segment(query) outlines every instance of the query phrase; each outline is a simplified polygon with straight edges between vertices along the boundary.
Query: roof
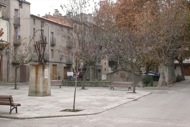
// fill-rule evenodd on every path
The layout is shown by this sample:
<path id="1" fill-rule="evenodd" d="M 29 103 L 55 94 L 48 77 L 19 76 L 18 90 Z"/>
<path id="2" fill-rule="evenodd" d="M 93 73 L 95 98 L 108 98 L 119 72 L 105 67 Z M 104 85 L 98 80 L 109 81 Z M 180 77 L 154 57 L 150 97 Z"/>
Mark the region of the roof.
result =
<path id="1" fill-rule="evenodd" d="M 59 25 L 63 27 L 71 28 L 72 30 L 72 26 L 66 25 L 68 24 L 58 22 L 58 21 L 46 18 L 37 16 L 32 14 L 31 13 L 31 17 L 34 17 L 38 19 L 47 21 L 48 22 L 52 23 L 56 25 Z"/>
<path id="2" fill-rule="evenodd" d="M 29 2 L 25 0 L 19 0 L 17 1 L 25 3 L 29 5 L 30 5 L 30 2 Z"/>
<path id="3" fill-rule="evenodd" d="M 57 23 L 71 27 L 73 26 L 71 21 L 68 19 L 61 17 L 55 16 L 47 15 L 43 17 L 43 18 L 53 21 Z"/>

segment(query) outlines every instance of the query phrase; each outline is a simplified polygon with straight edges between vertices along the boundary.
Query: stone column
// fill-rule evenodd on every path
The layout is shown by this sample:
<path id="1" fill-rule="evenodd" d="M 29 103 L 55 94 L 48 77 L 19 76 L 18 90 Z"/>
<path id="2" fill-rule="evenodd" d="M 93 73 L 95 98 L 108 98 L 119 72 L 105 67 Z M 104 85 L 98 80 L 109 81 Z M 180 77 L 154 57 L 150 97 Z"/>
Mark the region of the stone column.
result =
<path id="1" fill-rule="evenodd" d="M 49 66 L 47 63 L 46 65 L 40 64 L 30 64 L 30 72 L 29 87 L 29 91 L 28 95 L 31 96 L 50 96 L 51 94 L 51 90 L 50 86 L 51 88 L 50 75 L 50 71 Z"/>

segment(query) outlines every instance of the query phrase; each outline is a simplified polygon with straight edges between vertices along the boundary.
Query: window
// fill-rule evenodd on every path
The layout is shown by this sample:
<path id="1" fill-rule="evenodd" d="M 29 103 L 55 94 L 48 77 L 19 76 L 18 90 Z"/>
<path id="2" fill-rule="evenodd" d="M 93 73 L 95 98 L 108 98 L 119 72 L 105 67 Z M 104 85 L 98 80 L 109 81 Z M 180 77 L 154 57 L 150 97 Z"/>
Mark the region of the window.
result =
<path id="1" fill-rule="evenodd" d="M 33 28 L 33 37 L 35 37 L 35 32 L 36 32 L 35 28 Z"/>
<path id="2" fill-rule="evenodd" d="M 55 50 L 51 49 L 51 58 L 54 58 L 54 51 Z"/>
<path id="3" fill-rule="evenodd" d="M 35 19 L 33 19 L 33 25 L 35 25 Z"/>
<path id="4" fill-rule="evenodd" d="M 19 16 L 19 11 L 20 10 L 16 9 L 14 11 L 14 16 L 17 17 Z"/>
<path id="5" fill-rule="evenodd" d="M 22 3 L 23 2 L 19 1 L 19 7 L 22 8 Z"/>
<path id="6" fill-rule="evenodd" d="M 18 16 L 18 9 L 15 9 L 14 15 L 17 16 Z"/>
<path id="7" fill-rule="evenodd" d="M 44 27 L 44 21 L 41 21 L 41 27 Z"/>
<path id="8" fill-rule="evenodd" d="M 14 33 L 15 39 L 19 39 L 19 28 L 18 27 L 14 27 Z"/>
<path id="9" fill-rule="evenodd" d="M 51 42 L 53 42 L 54 34 L 54 32 L 51 32 L 51 39 L 50 37 Z"/>

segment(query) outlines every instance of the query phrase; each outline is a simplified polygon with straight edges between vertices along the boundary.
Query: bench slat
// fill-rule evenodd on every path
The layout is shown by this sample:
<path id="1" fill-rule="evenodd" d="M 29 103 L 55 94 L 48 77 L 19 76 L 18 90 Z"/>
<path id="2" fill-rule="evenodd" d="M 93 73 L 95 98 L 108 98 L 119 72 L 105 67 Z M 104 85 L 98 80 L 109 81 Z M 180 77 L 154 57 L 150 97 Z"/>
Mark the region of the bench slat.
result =
<path id="1" fill-rule="evenodd" d="M 54 86 L 60 86 L 60 89 L 63 83 L 63 81 L 61 80 L 51 80 L 51 85 Z"/>
<path id="2" fill-rule="evenodd" d="M 17 114 L 17 106 L 21 106 L 22 105 L 18 103 L 14 103 L 13 101 L 13 97 L 10 95 L 0 95 L 0 105 L 9 105 L 10 107 L 10 113 L 9 111 L 10 115 L 13 109 L 14 110 L 15 108 Z"/>
<path id="3" fill-rule="evenodd" d="M 129 89 L 127 90 L 131 90 L 132 85 L 133 87 L 133 82 L 125 82 L 117 81 L 113 81 L 112 83 L 111 81 L 110 89 L 113 89 L 114 91 L 114 87 L 124 87 Z"/>
<path id="4" fill-rule="evenodd" d="M 10 95 L 0 95 L 0 99 L 8 99 L 13 97 Z"/>

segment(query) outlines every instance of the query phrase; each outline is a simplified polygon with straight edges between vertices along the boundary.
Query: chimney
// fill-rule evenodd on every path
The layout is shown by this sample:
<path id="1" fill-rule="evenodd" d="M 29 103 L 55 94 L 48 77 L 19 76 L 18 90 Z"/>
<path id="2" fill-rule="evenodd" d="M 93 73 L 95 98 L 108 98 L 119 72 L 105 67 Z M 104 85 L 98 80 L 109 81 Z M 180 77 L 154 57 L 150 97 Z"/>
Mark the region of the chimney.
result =
<path id="1" fill-rule="evenodd" d="M 60 14 L 58 9 L 55 9 L 53 15 L 56 16 L 60 16 L 62 14 Z"/>

